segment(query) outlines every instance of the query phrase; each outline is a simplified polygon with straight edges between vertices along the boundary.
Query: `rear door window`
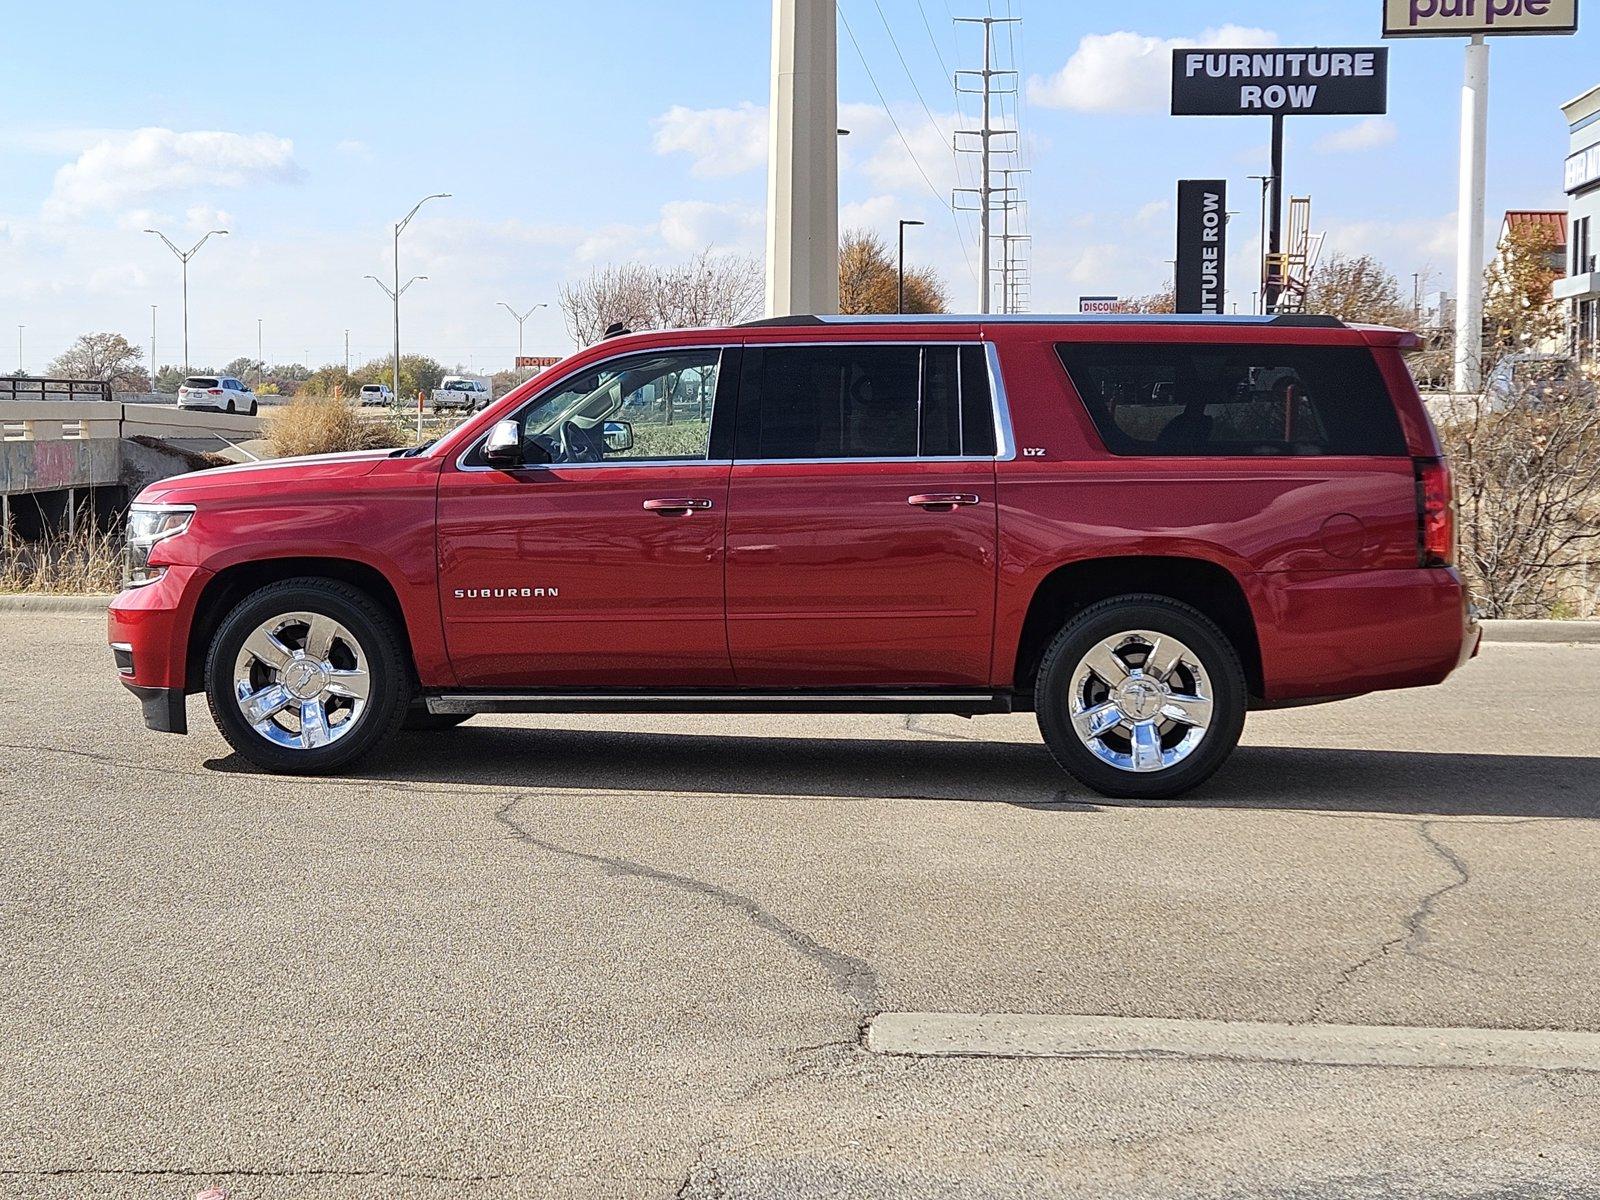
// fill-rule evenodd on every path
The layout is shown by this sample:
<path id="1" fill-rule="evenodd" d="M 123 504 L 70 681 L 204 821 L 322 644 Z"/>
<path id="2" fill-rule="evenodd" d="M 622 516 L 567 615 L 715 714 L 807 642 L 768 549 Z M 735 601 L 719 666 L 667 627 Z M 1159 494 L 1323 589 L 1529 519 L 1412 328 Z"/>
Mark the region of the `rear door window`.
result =
<path id="1" fill-rule="evenodd" d="M 1368 348 L 1261 345 L 1063 343 L 1056 347 L 1061 361 L 1110 452 L 1120 455 L 1212 456 L 1405 455 L 1408 451 L 1391 397 Z"/>
<path id="2" fill-rule="evenodd" d="M 982 346 L 859 345 L 843 343 L 812 346 L 749 346 L 745 350 L 739 396 L 737 458 L 745 460 L 906 459 L 994 455 L 996 439 L 993 408 Z"/>

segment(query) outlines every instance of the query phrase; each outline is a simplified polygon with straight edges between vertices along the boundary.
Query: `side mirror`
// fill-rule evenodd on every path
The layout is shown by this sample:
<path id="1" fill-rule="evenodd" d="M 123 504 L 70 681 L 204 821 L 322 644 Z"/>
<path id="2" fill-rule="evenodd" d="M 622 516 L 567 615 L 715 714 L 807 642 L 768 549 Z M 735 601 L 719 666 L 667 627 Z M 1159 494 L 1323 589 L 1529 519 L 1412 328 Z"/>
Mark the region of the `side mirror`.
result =
<path id="1" fill-rule="evenodd" d="M 501 469 L 512 469 L 522 465 L 521 431 L 518 422 L 504 419 L 493 426 L 482 448 L 482 456 L 488 465 Z"/>
<path id="2" fill-rule="evenodd" d="M 607 450 L 620 452 L 632 449 L 634 444 L 632 423 L 624 421 L 605 421 L 602 428 L 602 434 Z"/>

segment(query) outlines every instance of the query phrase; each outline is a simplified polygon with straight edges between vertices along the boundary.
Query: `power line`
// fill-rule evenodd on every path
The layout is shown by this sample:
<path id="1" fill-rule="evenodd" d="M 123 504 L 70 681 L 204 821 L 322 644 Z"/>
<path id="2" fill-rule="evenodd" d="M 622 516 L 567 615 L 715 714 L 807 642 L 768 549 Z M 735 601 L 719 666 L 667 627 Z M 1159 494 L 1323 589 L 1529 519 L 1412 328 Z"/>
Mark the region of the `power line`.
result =
<path id="1" fill-rule="evenodd" d="M 839 0 L 836 0 L 836 11 L 854 48 L 872 87 L 902 144 L 916 169 L 932 193 L 949 212 L 970 274 L 973 269 L 953 204 L 944 197 L 922 166 L 891 109 L 870 67 Z"/>

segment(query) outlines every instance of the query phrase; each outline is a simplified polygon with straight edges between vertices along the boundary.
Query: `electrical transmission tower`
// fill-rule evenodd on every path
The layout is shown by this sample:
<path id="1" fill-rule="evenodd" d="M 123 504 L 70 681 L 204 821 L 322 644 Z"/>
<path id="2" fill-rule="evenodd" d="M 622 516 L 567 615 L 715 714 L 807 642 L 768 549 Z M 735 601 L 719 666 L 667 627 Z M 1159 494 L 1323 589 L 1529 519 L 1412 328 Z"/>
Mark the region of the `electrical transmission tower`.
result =
<path id="1" fill-rule="evenodd" d="M 1027 168 L 1003 168 L 998 172 L 1002 178 L 999 206 L 1002 220 L 1001 242 L 1001 313 L 1009 314 L 1027 311 L 1031 280 L 1025 252 L 1031 240 L 1031 235 L 1013 231 L 1012 212 L 1024 212 L 1028 202 L 1021 197 L 1021 188 L 1011 182 L 1013 177 L 1024 177 L 1031 173 Z"/>
<path id="2" fill-rule="evenodd" d="M 956 152 L 980 155 L 978 187 L 955 189 L 955 205 L 964 212 L 974 210 L 962 207 L 962 196 L 975 196 L 980 228 L 979 312 L 991 313 L 992 244 L 991 221 L 994 210 L 993 196 L 997 190 L 993 185 L 993 155 L 997 153 L 1012 154 L 1017 150 L 1015 129 L 996 128 L 993 123 L 993 101 L 1002 96 L 1015 96 L 1018 89 L 1018 73 L 1013 69 L 995 69 L 993 54 L 993 26 L 1020 23 L 1020 17 L 955 18 L 957 22 L 983 26 L 983 64 L 981 70 L 959 70 L 954 74 L 957 93 L 981 95 L 981 123 L 979 129 L 957 131 L 955 137 Z"/>

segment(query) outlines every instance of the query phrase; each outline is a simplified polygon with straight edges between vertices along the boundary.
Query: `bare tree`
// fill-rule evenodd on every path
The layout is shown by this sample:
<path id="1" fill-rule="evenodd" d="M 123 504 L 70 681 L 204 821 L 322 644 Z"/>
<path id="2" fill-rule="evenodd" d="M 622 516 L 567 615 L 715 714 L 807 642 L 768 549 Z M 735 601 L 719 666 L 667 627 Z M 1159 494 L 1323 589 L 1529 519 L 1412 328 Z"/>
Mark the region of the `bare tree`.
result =
<path id="1" fill-rule="evenodd" d="M 1334 317 L 1353 323 L 1409 327 L 1414 317 L 1412 306 L 1403 299 L 1397 279 L 1372 255 L 1349 256 L 1334 252 L 1323 259 L 1312 274 L 1308 283 L 1304 305 L 1306 312 Z"/>
<path id="2" fill-rule="evenodd" d="M 750 257 L 730 254 L 715 254 L 708 248 L 689 262 L 654 272 L 651 290 L 652 305 L 651 322 L 657 328 L 689 328 L 738 324 L 759 316 L 764 306 L 764 281 L 762 263 Z"/>
<path id="3" fill-rule="evenodd" d="M 560 286 L 558 296 L 569 333 L 581 347 L 598 342 L 613 325 L 620 324 L 631 329 L 678 328 L 736 324 L 759 315 L 763 302 L 763 277 L 760 262 L 744 256 L 714 253 L 708 248 L 687 263 L 670 267 L 655 267 L 637 263 L 616 264 L 594 269 L 586 279 Z"/>
<path id="4" fill-rule="evenodd" d="M 1567 391 L 1527 386 L 1508 396 L 1495 395 L 1477 401 L 1441 425 L 1440 433 L 1454 469 L 1459 507 L 1459 533 L 1462 565 L 1477 604 L 1488 617 L 1546 617 L 1571 614 L 1573 608 L 1593 609 L 1589 574 L 1600 562 L 1600 410 L 1596 407 L 1592 385 L 1580 379 Z"/>
<path id="5" fill-rule="evenodd" d="M 150 377 L 142 364 L 143 351 L 119 333 L 104 332 L 81 335 L 65 352 L 50 363 L 46 371 L 53 376 L 98 380 L 110 383 L 115 390 L 145 392 L 151 389 Z"/>
<path id="6" fill-rule="evenodd" d="M 840 250 L 840 313 L 849 315 L 896 313 L 899 301 L 898 262 L 882 238 L 867 229 L 853 229 L 842 234 Z M 941 313 L 947 311 L 947 295 L 944 283 L 931 268 L 911 266 L 905 272 L 905 312 L 910 313 Z"/>
<path id="7" fill-rule="evenodd" d="M 1176 304 L 1175 284 L 1169 280 L 1160 291 L 1145 296 L 1126 299 L 1119 302 L 1116 307 L 1116 312 L 1137 315 L 1160 315 L 1177 313 Z"/>

